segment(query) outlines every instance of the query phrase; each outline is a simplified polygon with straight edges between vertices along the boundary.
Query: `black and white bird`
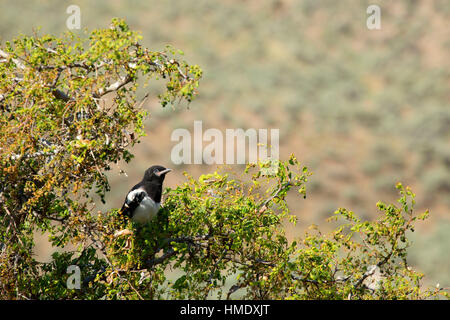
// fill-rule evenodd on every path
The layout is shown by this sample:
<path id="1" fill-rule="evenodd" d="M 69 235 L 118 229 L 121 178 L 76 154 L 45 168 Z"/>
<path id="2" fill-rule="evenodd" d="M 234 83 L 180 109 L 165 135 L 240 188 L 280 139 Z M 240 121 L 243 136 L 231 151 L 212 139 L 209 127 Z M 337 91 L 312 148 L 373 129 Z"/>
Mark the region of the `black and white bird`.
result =
<path id="1" fill-rule="evenodd" d="M 128 192 L 121 210 L 123 214 L 129 217 L 132 221 L 140 223 L 148 223 L 154 218 L 155 218 L 160 208 L 162 192 L 163 182 L 166 174 L 172 170 L 162 167 L 164 166 L 155 165 L 146 170 L 143 179 Z"/>

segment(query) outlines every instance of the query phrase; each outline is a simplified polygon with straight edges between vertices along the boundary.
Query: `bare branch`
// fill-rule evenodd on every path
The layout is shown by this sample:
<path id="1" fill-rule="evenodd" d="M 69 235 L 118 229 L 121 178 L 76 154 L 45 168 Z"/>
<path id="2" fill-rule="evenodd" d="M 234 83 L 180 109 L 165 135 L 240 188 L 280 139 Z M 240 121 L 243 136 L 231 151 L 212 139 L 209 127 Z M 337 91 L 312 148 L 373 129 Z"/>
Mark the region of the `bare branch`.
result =
<path id="1" fill-rule="evenodd" d="M 170 248 L 167 252 L 160 257 L 151 259 L 148 260 L 146 264 L 145 264 L 147 268 L 150 268 L 156 265 L 163 263 L 163 262 L 176 254 L 176 251 L 172 248 Z"/>
<path id="2" fill-rule="evenodd" d="M 95 98 L 99 98 L 111 92 L 116 91 L 125 85 L 131 82 L 132 81 L 132 77 L 128 74 L 126 76 L 122 77 L 117 81 L 111 85 L 106 88 L 101 88 L 94 96 Z"/>

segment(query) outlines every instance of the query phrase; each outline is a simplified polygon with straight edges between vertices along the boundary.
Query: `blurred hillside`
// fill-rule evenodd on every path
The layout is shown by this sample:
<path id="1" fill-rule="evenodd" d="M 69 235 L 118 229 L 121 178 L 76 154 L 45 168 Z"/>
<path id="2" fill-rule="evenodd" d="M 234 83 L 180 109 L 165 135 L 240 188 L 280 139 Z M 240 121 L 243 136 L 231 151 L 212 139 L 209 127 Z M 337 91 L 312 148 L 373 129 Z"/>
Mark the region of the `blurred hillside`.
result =
<path id="1" fill-rule="evenodd" d="M 144 37 L 143 44 L 154 50 L 162 49 L 167 43 L 184 51 L 186 60 L 203 68 L 204 73 L 199 96 L 187 110 L 184 106 L 162 109 L 154 98 L 145 106 L 152 113 L 147 122 L 148 135 L 135 150 L 136 158 L 129 164 L 119 164 L 129 176 L 119 175 L 117 167 L 109 174 L 114 192 L 107 197 L 109 207 L 119 207 L 125 194 L 148 166 L 157 163 L 173 168 L 175 172 L 168 176 L 166 185 L 174 186 L 184 179 L 181 174 L 184 169 L 194 176 L 215 170 L 215 166 L 176 166 L 171 163 L 170 152 L 175 143 L 170 141 L 171 132 L 178 127 L 193 130 L 193 120 L 203 120 L 203 128 L 280 128 L 280 157 L 285 160 L 292 151 L 313 171 L 306 200 L 293 198 L 293 210 L 299 217 L 298 229 L 289 230 L 293 237 L 312 223 L 326 225 L 325 220 L 339 207 L 347 207 L 369 220 L 377 214 L 375 204 L 378 200 L 391 201 L 396 199 L 395 182 L 401 181 L 415 190 L 419 210 L 431 209 L 431 217 L 415 234 L 411 257 L 423 272 L 429 275 L 428 281 L 440 282 L 441 286 L 450 286 L 450 101 L 450 2 L 446 0 L 401 1 L 309 0 L 240 0 L 216 1 L 207 0 L 133 1 L 0 1 L 0 40 L 2 44 L 21 32 L 29 34 L 36 26 L 42 26 L 41 33 L 58 33 L 66 31 L 66 7 L 75 3 L 81 7 L 82 28 L 91 29 L 108 25 L 112 17 L 124 17 L 133 29 L 141 30 Z M 366 28 L 366 6 L 378 3 L 382 11 L 381 30 L 371 31 Z M 155 97 L 160 89 L 156 83 L 140 93 L 148 91 Z"/>

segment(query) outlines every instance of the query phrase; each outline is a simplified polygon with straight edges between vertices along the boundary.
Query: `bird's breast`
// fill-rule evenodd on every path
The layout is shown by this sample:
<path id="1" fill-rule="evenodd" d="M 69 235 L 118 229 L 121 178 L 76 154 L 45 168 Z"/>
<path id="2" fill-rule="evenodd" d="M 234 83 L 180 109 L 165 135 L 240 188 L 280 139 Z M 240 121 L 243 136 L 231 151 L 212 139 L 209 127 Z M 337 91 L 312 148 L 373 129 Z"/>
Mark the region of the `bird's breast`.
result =
<path id="1" fill-rule="evenodd" d="M 153 201 L 150 197 L 146 196 L 140 203 L 136 208 L 132 217 L 132 220 L 136 222 L 143 223 L 147 223 L 151 221 L 157 214 L 160 208 L 160 203 L 157 203 Z"/>

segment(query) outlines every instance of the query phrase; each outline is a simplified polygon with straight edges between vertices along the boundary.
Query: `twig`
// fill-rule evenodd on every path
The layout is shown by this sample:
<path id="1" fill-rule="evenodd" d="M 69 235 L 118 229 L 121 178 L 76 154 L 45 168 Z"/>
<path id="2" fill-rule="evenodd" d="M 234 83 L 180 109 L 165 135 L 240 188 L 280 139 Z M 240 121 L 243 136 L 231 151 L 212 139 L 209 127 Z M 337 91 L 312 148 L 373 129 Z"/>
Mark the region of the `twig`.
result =
<path id="1" fill-rule="evenodd" d="M 130 82 L 131 82 L 132 78 L 128 73 L 126 76 L 122 77 L 117 81 L 111 85 L 106 88 L 103 88 L 99 89 L 98 93 L 95 93 L 94 96 L 95 98 L 99 98 L 111 92 L 116 91 L 122 87 Z"/>
<path id="2" fill-rule="evenodd" d="M 172 247 L 170 248 L 169 248 L 167 252 L 162 255 L 161 257 L 149 259 L 145 265 L 148 268 L 150 268 L 154 266 L 162 263 L 167 259 L 168 259 L 176 254 L 176 252 Z"/>
<path id="3" fill-rule="evenodd" d="M 141 300 L 145 300 L 138 291 L 131 283 L 128 278 L 126 278 L 125 279 L 129 285 L 138 296 Z M 123 279 L 124 279 L 124 278 L 120 277 Z"/>
<path id="4" fill-rule="evenodd" d="M 280 186 L 272 196 L 267 199 L 259 206 L 260 210 L 258 211 L 262 212 L 266 210 L 267 209 L 267 205 L 272 201 L 286 188 L 292 185 L 290 181 L 287 182 L 281 185 Z"/>

